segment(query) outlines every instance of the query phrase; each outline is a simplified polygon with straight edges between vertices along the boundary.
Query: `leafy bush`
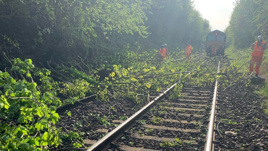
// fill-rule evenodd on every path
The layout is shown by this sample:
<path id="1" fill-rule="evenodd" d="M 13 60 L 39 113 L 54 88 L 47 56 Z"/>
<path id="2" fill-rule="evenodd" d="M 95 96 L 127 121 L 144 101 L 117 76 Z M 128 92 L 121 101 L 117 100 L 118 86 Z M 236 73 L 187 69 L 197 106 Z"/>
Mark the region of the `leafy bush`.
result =
<path id="1" fill-rule="evenodd" d="M 61 102 L 56 93 L 57 86 L 49 76 L 50 75 L 50 71 L 46 69 L 35 69 L 30 58 L 23 61 L 19 59 L 15 59 L 10 73 L 6 72 L 0 71 L 0 121 L 0 150 L 48 150 L 51 145 L 57 147 L 61 142 L 60 137 L 59 139 L 60 130 L 56 129 L 55 125 L 58 121 L 60 117 L 56 112 L 57 107 L 61 105 Z"/>

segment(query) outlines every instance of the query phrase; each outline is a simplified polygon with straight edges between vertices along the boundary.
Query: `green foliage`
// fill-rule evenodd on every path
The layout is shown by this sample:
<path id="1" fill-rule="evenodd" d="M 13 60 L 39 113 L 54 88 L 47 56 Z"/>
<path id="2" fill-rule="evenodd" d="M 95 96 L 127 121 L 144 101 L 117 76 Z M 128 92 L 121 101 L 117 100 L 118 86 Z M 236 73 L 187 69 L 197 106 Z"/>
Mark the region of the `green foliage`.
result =
<path id="1" fill-rule="evenodd" d="M 117 99 L 124 97 L 129 99 L 138 104 L 141 103 L 147 103 L 149 95 L 156 95 L 155 92 L 160 92 L 164 90 L 169 87 L 176 82 L 179 82 L 175 88 L 174 91 L 170 97 L 174 99 L 179 98 L 183 86 L 180 82 L 185 83 L 195 82 L 198 86 L 205 85 L 209 85 L 216 80 L 216 66 L 211 66 L 211 64 L 215 64 L 219 58 L 210 59 L 205 57 L 198 58 L 192 59 L 193 63 L 189 63 L 184 59 L 179 60 L 176 58 L 184 58 L 184 54 L 179 55 L 175 53 L 171 53 L 170 58 L 169 58 L 160 64 L 154 61 L 147 61 L 147 55 L 152 57 L 153 53 L 143 52 L 145 53 L 137 54 L 129 53 L 128 58 L 128 66 L 129 67 L 125 68 L 120 65 L 113 65 L 113 69 L 111 70 L 109 75 L 105 77 L 103 81 L 99 81 L 98 86 L 101 90 L 98 92 L 99 98 L 106 100 L 110 98 Z M 138 62 L 135 60 L 139 60 Z"/>
<path id="2" fill-rule="evenodd" d="M 261 94 L 266 97 L 268 97 L 268 83 L 266 83 L 263 87 L 262 91 L 261 89 Z"/>
<path id="3" fill-rule="evenodd" d="M 237 122 L 233 121 L 229 119 L 223 119 L 219 120 L 224 122 L 223 123 L 234 125 L 237 125 Z"/>
<path id="4" fill-rule="evenodd" d="M 79 140 L 79 136 L 75 135 L 75 139 L 67 134 L 63 134 L 54 127 L 59 119 L 58 115 L 55 111 L 62 103 L 57 96 L 57 92 L 64 94 L 69 98 L 76 100 L 81 97 L 87 96 L 87 93 L 96 94 L 98 98 L 104 101 L 111 99 L 127 98 L 137 103 L 147 103 L 147 96 L 152 95 L 157 92 L 161 92 L 176 82 L 181 82 L 185 84 L 194 82 L 198 85 L 209 85 L 217 78 L 225 80 L 221 75 L 216 75 L 216 66 L 211 66 L 218 63 L 216 62 L 221 59 L 216 57 L 212 58 L 203 57 L 193 58 L 191 63 L 187 62 L 183 55 L 171 54 L 169 58 L 160 64 L 153 61 L 147 61 L 145 57 L 152 55 L 147 53 L 141 54 L 134 54 L 130 53 L 128 57 L 128 67 L 126 68 L 119 65 L 114 65 L 109 74 L 101 80 L 99 80 L 98 70 L 95 72 L 96 76 L 88 75 L 80 71 L 74 70 L 69 71 L 70 75 L 74 73 L 70 81 L 62 82 L 54 82 L 50 76 L 50 71 L 46 69 L 35 69 L 30 58 L 23 61 L 15 58 L 11 73 L 1 71 L 0 75 L 1 89 L 1 100 L 0 104 L 1 110 L 1 128 L 2 132 L 1 136 L 7 136 L 13 139 L 0 140 L 2 144 L 9 144 L 16 141 L 16 146 L 5 145 L 4 148 L 10 148 L 15 149 L 23 147 L 23 143 L 28 143 L 29 149 L 41 148 L 46 149 L 50 146 L 56 146 L 60 145 L 60 140 L 68 138 L 72 145 L 79 147 L 82 145 Z M 107 116 L 98 116 L 97 118 L 102 125 L 110 125 Z M 183 85 L 179 84 L 175 89 L 176 92 L 174 98 L 178 98 L 180 94 Z M 231 64 L 228 68 L 224 69 L 223 72 L 237 70 L 236 66 Z M 145 96 L 136 101 L 137 94 Z M 36 141 L 35 146 L 27 140 Z M 154 122 L 161 122 L 161 119 L 156 118 Z M 76 76 L 84 78 L 76 80 Z M 17 140 L 15 140 L 10 136 L 16 136 Z M 11 76 L 13 75 L 18 77 L 16 79 Z M 237 79 L 237 77 L 233 77 L 230 79 Z M 179 60 L 177 58 L 184 58 Z M 77 73 L 83 73 L 82 75 Z M 70 111 L 68 114 L 71 115 Z"/>
<path id="5" fill-rule="evenodd" d="M 209 30 L 209 26 L 208 21 L 203 19 L 197 11 L 193 9 L 193 3 L 189 0 L 177 0 L 164 2 L 160 0 L 137 0 L 133 1 L 129 0 L 113 0 L 109 1 L 99 0 L 92 1 L 84 0 L 66 0 L 62 1 L 40 0 L 30 0 L 24 1 L 16 0 L 12 1 L 4 0 L 0 4 L 0 31 L 1 35 L 6 37 L 4 43 L 0 43 L 0 47 L 7 55 L 15 58 L 17 57 L 30 58 L 46 66 L 49 63 L 53 63 L 62 64 L 83 70 L 88 69 L 89 64 L 99 67 L 103 62 L 107 65 L 120 64 L 125 64 L 126 51 L 137 53 L 157 49 L 161 43 L 168 43 L 169 47 L 174 49 L 178 47 L 185 48 L 185 43 L 190 39 L 194 45 L 200 46 Z M 11 43 L 13 47 L 7 47 L 5 43 Z M 21 51 L 17 51 L 17 46 Z"/>
<path id="6" fill-rule="evenodd" d="M 266 83 L 263 87 L 261 91 L 261 94 L 267 98 L 268 98 L 268 84 Z M 265 108 L 265 113 L 268 114 L 268 101 L 267 99 L 264 103 L 266 110 Z"/>
<path id="7" fill-rule="evenodd" d="M 162 91 L 176 82 L 187 82 L 195 81 L 198 85 L 207 84 L 215 80 L 215 75 L 203 72 L 209 72 L 211 73 L 216 72 L 216 68 L 206 67 L 205 61 L 201 58 L 197 58 L 192 60 L 194 63 L 197 59 L 200 64 L 189 63 L 184 60 L 179 60 L 176 58 L 184 58 L 184 54 L 171 53 L 170 58 L 161 64 L 153 57 L 155 52 L 144 52 L 139 54 L 133 53 L 128 53 L 127 58 L 127 67 L 123 67 L 122 65 L 112 65 L 110 69 L 104 65 L 99 69 L 93 70 L 88 74 L 73 68 L 58 68 L 57 72 L 60 75 L 71 75 L 70 79 L 65 78 L 64 82 L 60 82 L 61 88 L 59 92 L 68 98 L 63 101 L 63 104 L 71 103 L 80 98 L 83 98 L 89 95 L 96 95 L 99 100 L 108 101 L 111 99 L 127 98 L 138 104 L 147 102 L 150 95 L 157 95 L 153 93 Z M 179 97 L 183 85 L 179 83 L 174 92 L 170 97 L 175 99 Z M 214 64 L 213 60 L 207 64 Z M 195 75 L 190 74 L 196 70 Z M 105 71 L 104 74 L 99 71 Z M 203 70 L 205 67 L 208 69 Z M 151 59 L 153 61 L 147 61 Z"/>
<path id="8" fill-rule="evenodd" d="M 13 49 L 22 46 L 24 53 L 19 52 L 20 56 L 25 56 L 26 59 L 34 56 L 33 61 L 37 60 L 43 64 L 45 64 L 49 61 L 59 63 L 65 62 L 70 63 L 69 61 L 77 65 L 77 61 L 81 61 L 91 62 L 100 55 L 95 54 L 95 49 L 100 49 L 95 47 L 97 37 L 101 37 L 106 44 L 111 44 L 110 39 L 116 35 L 123 35 L 121 34 L 132 35 L 136 34 L 141 37 L 145 37 L 148 35 L 147 28 L 145 25 L 147 18 L 144 10 L 149 9 L 151 4 L 151 0 L 138 0 L 134 1 L 128 0 L 114 0 L 110 1 L 98 0 L 94 1 L 82 0 L 66 0 L 62 1 L 40 0 L 26 0 L 28 1 L 16 0 L 13 1 L 5 0 L 0 3 L 0 38 L 14 46 L 9 47 L 4 43 L 0 42 L 0 48 L 6 47 L 5 52 L 12 56 L 17 57 L 18 51 Z M 97 45 L 98 48 L 103 45 Z"/>
<path id="9" fill-rule="evenodd" d="M 253 12 L 255 8 L 254 3 L 253 1 L 245 0 L 241 1 L 237 4 L 232 15 L 230 23 L 230 29 L 228 36 L 232 37 L 232 44 L 234 44 L 235 48 L 245 48 L 250 47 L 250 46 L 254 41 L 254 33 L 256 37 L 256 28 L 254 20 L 254 14 Z"/>
<path id="10" fill-rule="evenodd" d="M 184 145 L 184 143 L 181 139 L 177 138 L 176 137 L 174 142 L 167 142 L 165 141 L 164 143 L 160 143 L 160 146 L 163 147 L 169 147 L 182 146 Z"/>
<path id="11" fill-rule="evenodd" d="M 109 117 L 105 116 L 107 115 L 102 116 L 98 114 L 96 115 L 98 116 L 96 116 L 99 121 L 101 125 L 108 126 L 106 125 L 110 125 L 112 124 L 108 121 Z"/>
<path id="12" fill-rule="evenodd" d="M 120 33 L 124 32 L 128 34 L 132 34 L 137 31 L 140 35 L 145 36 L 147 35 L 146 28 L 143 24 L 146 19 L 146 17 L 143 11 L 143 10 L 148 8 L 150 6 L 151 0 L 142 1 L 140 0 L 133 2 L 129 0 L 114 0 L 107 2 L 108 1 L 98 0 L 96 2 L 90 3 L 92 8 L 98 8 L 96 9 L 88 9 L 92 11 L 93 12 L 88 12 L 89 15 L 94 14 L 95 15 L 92 15 L 94 21 L 97 21 L 96 26 L 99 26 L 104 31 L 104 35 L 111 31 L 116 31 Z"/>
<path id="13" fill-rule="evenodd" d="M 69 76 L 65 78 L 67 79 L 61 79 L 61 81 L 67 80 L 72 79 L 70 80 L 75 80 L 79 79 L 83 80 L 88 83 L 95 84 L 97 84 L 97 80 L 93 77 L 94 76 L 90 74 L 90 72 L 89 73 L 81 71 L 76 68 L 72 67 L 59 66 L 56 70 L 60 73 L 60 77 L 65 77 L 62 75 L 67 75 Z M 90 68 L 88 69 L 91 71 L 92 71 L 94 70 Z"/>
<path id="14" fill-rule="evenodd" d="M 18 49 L 20 49 L 19 44 L 18 42 L 13 40 L 9 37 L 6 35 L 2 35 L 0 32 L 0 36 L 1 38 L 0 39 L 3 39 L 5 41 L 9 44 Z M 1 46 L 0 49 L 1 51 Z"/>
<path id="15" fill-rule="evenodd" d="M 183 85 L 179 83 L 173 90 L 172 94 L 168 97 L 171 99 L 176 99 L 180 97 L 181 96 L 180 92 L 182 91 Z"/>
<path id="16" fill-rule="evenodd" d="M 227 68 L 222 72 L 230 73 L 234 73 L 236 72 L 237 77 L 234 77 L 230 74 L 227 75 L 229 79 L 230 80 L 225 79 L 225 83 L 222 84 L 223 87 L 227 87 L 233 84 L 235 84 L 235 82 L 240 82 L 244 80 L 246 82 L 246 86 L 248 86 L 250 85 L 249 80 L 249 75 L 247 74 L 249 69 L 249 62 L 251 55 L 252 50 L 250 49 L 239 49 L 235 51 L 232 51 L 232 47 L 227 49 L 226 53 L 229 57 L 229 58 L 233 60 L 229 66 L 229 68 Z M 268 54 L 264 52 L 264 56 L 261 70 L 261 75 L 265 77 L 266 74 L 267 76 L 267 71 L 265 65 L 266 67 L 267 62 L 266 58 Z M 264 85 L 264 86 L 260 88 L 261 93 L 260 94 L 266 97 L 268 96 L 267 92 L 268 92 L 267 88 L 267 84 Z M 265 105 L 266 107 L 265 111 L 267 112 L 268 110 L 268 105 Z M 235 71 L 234 72 L 234 67 L 237 70 Z M 266 104 L 268 103 L 263 103 Z"/>
<path id="17" fill-rule="evenodd" d="M 267 27 L 268 19 L 267 15 L 263 15 L 268 13 L 268 2 L 266 1 L 255 1 L 255 2 L 258 6 L 257 10 L 255 11 L 256 15 L 256 18 L 255 19 L 257 23 L 257 28 L 260 34 L 266 39 L 268 39 L 268 29 Z"/>
<path id="18" fill-rule="evenodd" d="M 119 116 L 119 119 L 124 121 L 129 117 L 125 116 L 121 116 L 120 118 Z"/>
<path id="19" fill-rule="evenodd" d="M 249 48 L 251 45 L 255 40 L 257 36 L 257 35 L 261 35 L 266 39 L 268 34 L 267 25 L 268 19 L 266 15 L 263 15 L 267 13 L 268 9 L 268 2 L 266 1 L 262 1 L 258 0 L 254 1 L 250 0 L 239 0 L 241 1 L 237 1 L 237 2 L 230 20 L 230 25 L 227 30 L 228 40 L 228 42 L 232 44 L 235 48 Z"/>
<path id="20" fill-rule="evenodd" d="M 59 116 L 56 112 L 57 107 L 61 106 L 61 102 L 56 93 L 57 86 L 49 75 L 50 75 L 50 71 L 46 69 L 36 69 L 32 63 L 32 59 L 27 59 L 22 62 L 19 58 L 15 59 L 10 73 L 6 72 L 0 71 L 0 96 L 1 94 L 0 103 L 0 132 L 1 130 L 0 139 L 0 146 L 1 150 L 49 150 L 49 147 L 57 147 L 61 142 L 59 135 L 61 134 L 60 130 L 56 129 L 55 125 L 59 120 Z M 77 148 L 81 145 L 74 144 Z M 71 137 L 67 133 L 66 136 Z"/>
<path id="21" fill-rule="evenodd" d="M 170 1 L 154 0 L 152 7 L 148 13 L 147 12 L 148 20 L 146 23 L 151 27 L 148 30 L 152 33 L 152 37 L 149 37 L 151 43 L 152 42 L 159 45 L 162 43 L 167 43 L 169 47 L 174 49 L 178 47 L 182 48 L 186 47 L 186 43 L 190 40 L 194 46 L 200 47 L 202 42 L 204 42 L 206 36 L 210 29 L 208 21 L 202 18 L 199 12 L 197 12 L 193 7 L 193 3 L 189 0 L 176 0 Z"/>
<path id="22" fill-rule="evenodd" d="M 155 124 L 162 123 L 163 122 L 163 118 L 159 117 L 156 117 L 154 116 L 151 121 L 151 122 Z"/>
<path id="23" fill-rule="evenodd" d="M 86 97 L 85 96 L 88 91 L 90 93 L 89 85 L 90 85 L 88 82 L 82 79 L 82 80 L 77 79 L 73 81 L 71 82 L 73 83 L 64 83 L 63 85 L 65 88 L 61 91 L 62 93 L 71 97 L 75 97 L 78 96 L 80 98 Z"/>
<path id="24" fill-rule="evenodd" d="M 76 148 L 81 148 L 83 145 L 83 140 L 77 132 L 69 132 L 67 133 L 63 133 L 59 134 L 59 136 L 63 142 L 64 142 L 69 145 L 70 145 Z"/>
<path id="25" fill-rule="evenodd" d="M 1 98 L 0 103 L 1 110 L 0 118 L 1 122 L 0 126 L 1 136 L 0 138 L 1 150 L 40 150 L 42 149 L 47 150 L 49 146 L 57 146 L 61 143 L 58 134 L 58 130 L 53 125 L 59 120 L 59 116 L 56 112 L 56 107 L 60 104 L 60 100 L 54 95 L 56 94 L 52 87 L 52 84 L 48 75 L 51 73 L 47 70 L 43 71 L 34 71 L 34 66 L 29 58 L 22 62 L 20 59 L 15 59 L 12 71 L 16 72 L 22 79 L 15 79 L 7 72 L 0 71 Z M 32 74 L 38 74 L 39 79 L 42 83 L 42 87 L 38 87 L 36 82 L 33 81 Z"/>

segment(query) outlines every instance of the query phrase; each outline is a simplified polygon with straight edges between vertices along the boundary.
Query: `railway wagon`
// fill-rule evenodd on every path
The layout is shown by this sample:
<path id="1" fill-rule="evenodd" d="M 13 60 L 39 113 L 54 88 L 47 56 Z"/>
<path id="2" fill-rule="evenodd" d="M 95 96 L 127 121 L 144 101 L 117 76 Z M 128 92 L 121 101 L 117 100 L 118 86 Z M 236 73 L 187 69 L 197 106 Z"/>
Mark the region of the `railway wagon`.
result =
<path id="1" fill-rule="evenodd" d="M 222 55 L 222 56 L 224 55 L 226 40 L 226 36 L 224 32 L 218 30 L 214 30 L 214 31 L 209 32 L 206 38 L 206 52 L 208 56 L 218 56 Z"/>

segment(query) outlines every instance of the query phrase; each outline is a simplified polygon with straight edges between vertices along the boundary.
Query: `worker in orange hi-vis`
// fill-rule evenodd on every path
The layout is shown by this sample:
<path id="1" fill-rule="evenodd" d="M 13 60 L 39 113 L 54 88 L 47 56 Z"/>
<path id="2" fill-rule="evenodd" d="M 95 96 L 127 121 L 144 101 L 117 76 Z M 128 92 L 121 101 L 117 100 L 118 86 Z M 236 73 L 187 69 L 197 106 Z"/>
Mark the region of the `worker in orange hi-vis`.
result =
<path id="1" fill-rule="evenodd" d="M 193 49 L 193 48 L 190 43 L 190 41 L 188 41 L 186 51 L 186 57 L 188 61 L 189 63 L 190 61 L 190 56 Z"/>
<path id="2" fill-rule="evenodd" d="M 255 62 L 256 64 L 255 69 L 256 77 L 258 77 L 259 73 L 259 71 L 262 61 L 264 51 L 266 48 L 266 42 L 263 41 L 261 36 L 258 36 L 258 40 L 253 43 L 252 46 L 252 51 L 253 49 L 252 56 L 250 61 L 250 65 L 249 69 L 250 73 L 253 72 L 254 64 Z"/>
<path id="3" fill-rule="evenodd" d="M 167 45 L 168 44 L 163 44 L 160 49 L 159 52 L 159 56 L 161 61 L 165 60 L 167 57 L 168 52 Z"/>
<path id="4" fill-rule="evenodd" d="M 212 54 L 215 55 L 217 54 L 217 48 L 212 48 Z"/>

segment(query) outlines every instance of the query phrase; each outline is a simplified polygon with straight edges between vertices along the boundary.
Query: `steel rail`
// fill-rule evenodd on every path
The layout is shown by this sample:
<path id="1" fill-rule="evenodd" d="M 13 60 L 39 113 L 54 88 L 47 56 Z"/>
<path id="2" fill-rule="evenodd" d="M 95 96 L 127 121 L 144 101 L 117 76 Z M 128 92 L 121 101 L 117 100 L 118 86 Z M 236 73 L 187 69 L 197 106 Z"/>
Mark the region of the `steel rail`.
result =
<path id="1" fill-rule="evenodd" d="M 105 136 L 97 142 L 90 147 L 87 151 L 100 151 L 105 150 L 109 147 L 111 142 L 115 141 L 121 137 L 123 132 L 128 129 L 134 124 L 136 120 L 140 119 L 149 109 L 171 90 L 178 84 L 176 83 L 174 84 L 161 94 L 152 101 L 145 106 L 129 118 Z"/>
<path id="2" fill-rule="evenodd" d="M 213 140 L 214 124 L 215 116 L 216 102 L 217 98 L 217 94 L 218 80 L 216 80 L 215 85 L 214 94 L 213 98 L 211 111 L 210 120 L 208 128 L 207 137 L 206 144 L 204 150 L 207 151 L 211 151 L 213 147 L 212 148 L 213 144 L 212 142 Z M 218 69 L 217 73 L 219 73 L 220 65 L 220 60 L 218 64 Z"/>

